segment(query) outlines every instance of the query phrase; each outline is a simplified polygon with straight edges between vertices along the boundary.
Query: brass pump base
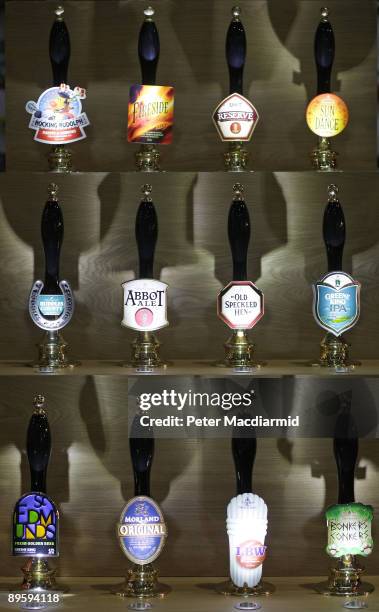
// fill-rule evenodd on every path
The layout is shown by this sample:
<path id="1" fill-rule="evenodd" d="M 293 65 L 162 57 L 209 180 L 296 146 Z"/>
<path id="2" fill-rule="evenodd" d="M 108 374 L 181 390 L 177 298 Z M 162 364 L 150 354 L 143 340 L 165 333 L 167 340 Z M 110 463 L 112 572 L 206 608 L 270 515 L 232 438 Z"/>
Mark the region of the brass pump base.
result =
<path id="1" fill-rule="evenodd" d="M 37 367 L 41 371 L 49 372 L 60 369 L 70 367 L 75 367 L 79 362 L 70 362 L 67 356 L 68 344 L 63 338 L 59 331 L 53 331 L 51 332 L 45 332 L 43 340 L 38 346 L 39 357 Z"/>
<path id="2" fill-rule="evenodd" d="M 160 154 L 158 150 L 153 145 L 149 144 L 143 144 L 140 149 L 135 155 L 136 165 L 138 171 L 143 172 L 159 172 L 160 170 L 159 161 L 160 163 Z"/>
<path id="3" fill-rule="evenodd" d="M 246 584 L 242 587 L 236 586 L 231 580 L 217 585 L 216 589 L 220 594 L 228 596 L 245 597 L 245 598 L 250 597 L 265 596 L 269 595 L 275 591 L 275 586 L 269 583 L 261 582 L 254 587 L 250 587 Z"/>
<path id="4" fill-rule="evenodd" d="M 263 364 L 253 361 L 254 345 L 250 342 L 245 330 L 234 330 L 232 334 L 224 345 L 225 349 L 225 360 L 217 365 L 235 368 L 246 368 L 259 367 Z"/>
<path id="5" fill-rule="evenodd" d="M 316 587 L 319 592 L 325 595 L 346 597 L 359 596 L 366 596 L 374 590 L 374 586 L 368 583 L 361 582 L 361 576 L 364 570 L 359 564 L 353 555 L 345 555 L 339 560 L 337 565 L 331 568 L 328 582 L 322 583 Z"/>
<path id="6" fill-rule="evenodd" d="M 326 172 L 335 170 L 337 166 L 337 153 L 331 149 L 330 139 L 324 137 L 320 137 L 318 145 L 312 152 L 311 157 L 313 166 L 316 170 Z"/>
<path id="7" fill-rule="evenodd" d="M 160 344 L 154 333 L 150 332 L 139 332 L 138 334 L 132 343 L 131 350 L 132 353 L 131 358 L 131 365 L 136 368 L 143 368 L 166 367 L 166 365 L 162 361 L 159 352 Z"/>
<path id="8" fill-rule="evenodd" d="M 242 172 L 246 171 L 247 164 L 248 160 L 248 152 L 244 148 L 242 142 L 234 142 L 229 144 L 229 150 L 224 155 L 224 159 L 225 167 L 228 172 Z"/>
<path id="9" fill-rule="evenodd" d="M 47 560 L 43 558 L 34 557 L 28 559 L 25 565 L 22 569 L 24 576 L 23 582 L 19 590 L 24 591 L 26 590 L 31 591 L 42 591 L 67 592 L 68 588 L 57 584 L 55 578 L 56 569 L 49 569 Z"/>
<path id="10" fill-rule="evenodd" d="M 152 564 L 142 565 L 134 564 L 132 568 L 128 570 L 125 582 L 114 590 L 113 593 L 121 597 L 142 598 L 152 598 L 157 597 L 162 598 L 168 594 L 171 590 L 170 586 L 158 583 L 158 573 Z"/>
<path id="11" fill-rule="evenodd" d="M 341 368 L 347 368 L 349 367 L 353 369 L 356 366 L 360 365 L 360 362 L 350 362 L 348 352 L 349 346 L 342 336 L 337 337 L 328 332 L 320 344 L 320 359 L 318 363 L 312 365 L 318 365 L 322 367 Z"/>
<path id="12" fill-rule="evenodd" d="M 60 173 L 70 173 L 73 171 L 72 164 L 72 152 L 63 145 L 57 145 L 53 146 L 48 156 L 48 161 L 49 167 L 51 172 Z"/>

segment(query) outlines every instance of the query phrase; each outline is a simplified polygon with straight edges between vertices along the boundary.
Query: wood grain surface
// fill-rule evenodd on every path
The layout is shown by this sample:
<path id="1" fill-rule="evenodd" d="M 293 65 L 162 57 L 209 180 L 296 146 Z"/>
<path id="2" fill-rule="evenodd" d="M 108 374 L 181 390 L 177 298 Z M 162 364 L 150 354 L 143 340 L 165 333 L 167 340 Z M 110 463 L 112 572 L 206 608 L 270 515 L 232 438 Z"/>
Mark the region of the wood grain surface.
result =
<path id="1" fill-rule="evenodd" d="M 133 334 L 121 327 L 122 297 L 121 282 L 133 278 L 137 264 L 134 223 L 142 183 L 151 182 L 160 225 L 155 271 L 157 277 L 169 284 L 169 327 L 159 334 L 165 358 L 193 360 L 193 375 L 206 372 L 197 361 L 221 358 L 228 331 L 215 314 L 216 293 L 231 279 L 231 264 L 226 227 L 235 176 L 220 173 L 224 148 L 210 120 L 213 109 L 228 91 L 224 46 L 231 5 L 227 0 L 160 0 L 155 17 L 162 43 L 158 82 L 176 87 L 176 118 L 174 144 L 161 150 L 164 169 L 186 171 L 157 175 L 117 174 L 133 167 L 135 147 L 126 143 L 126 114 L 129 86 L 140 79 L 136 48 L 143 7 L 138 0 L 66 0 L 65 10 L 72 43 L 70 82 L 89 89 L 85 108 L 91 121 L 86 141 L 73 145 L 76 168 L 87 173 L 60 177 L 32 172 L 46 170 L 47 147 L 33 142 L 24 105 L 52 83 L 47 44 L 55 2 L 13 0 L 7 3 L 7 174 L 0 178 L 0 359 L 7 362 L 0 370 L 0 543 L 0 576 L 19 575 L 20 561 L 7 554 L 13 503 L 29 487 L 25 440 L 33 395 L 39 391 L 47 396 L 54 448 L 48 474 L 48 491 L 61 508 L 61 556 L 57 562 L 61 576 L 123 576 L 127 565 L 114 534 L 124 502 L 134 494 L 128 444 L 127 371 L 117 371 L 116 362 L 127 358 Z M 373 173 L 322 175 L 314 173 L 257 173 L 237 177 L 243 182 L 252 225 L 248 275 L 265 292 L 266 314 L 252 334 L 259 359 L 302 360 L 317 359 L 322 332 L 313 321 L 311 283 L 327 270 L 321 228 L 327 184 L 337 182 L 348 226 L 343 268 L 362 283 L 362 317 L 348 336 L 353 358 L 378 359 L 379 247 L 378 176 Z M 316 93 L 312 38 L 319 19 L 320 2 L 313 0 L 285 3 L 280 0 L 240 0 L 249 44 L 244 91 L 260 111 L 261 119 L 249 148 L 252 168 L 283 171 L 309 169 L 309 153 L 316 141 L 303 121 L 306 103 Z M 158 563 L 162 576 L 221 576 L 229 571 L 225 523 L 226 506 L 236 489 L 229 440 L 157 440 L 151 493 L 162 507 L 170 530 L 167 545 Z M 330 562 L 324 551 L 326 543 L 325 508 L 336 501 L 336 469 L 330 439 L 259 440 L 253 487 L 269 506 L 268 557 L 264 567 L 265 576 L 326 576 Z M 335 143 L 344 170 L 374 170 L 376 166 L 376 3 L 372 0 L 329 0 L 336 41 L 333 90 L 348 102 L 352 122 Z M 71 355 L 82 360 L 100 360 L 100 365 L 86 364 L 72 376 L 35 376 L 31 368 L 20 368 L 17 376 L 9 376 L 15 364 L 33 361 L 41 334 L 28 319 L 27 300 L 33 281 L 44 275 L 39 223 L 49 180 L 57 180 L 66 225 L 60 273 L 71 282 L 76 298 L 75 316 L 64 334 L 71 347 Z M 355 484 L 357 498 L 379 510 L 379 448 L 377 440 L 363 440 Z M 285 595 L 288 609 L 314 609 L 291 592 Z M 365 563 L 370 574 L 379 574 L 378 547 Z M 209 609 L 223 609 L 223 599 L 209 601 Z M 108 371 L 102 371 L 104 359 L 113 362 Z M 194 590 L 184 587 L 186 601 Z M 96 608 L 87 592 L 84 601 Z M 172 604 L 180 608 L 180 597 Z"/>
<path id="2" fill-rule="evenodd" d="M 153 605 L 156 610 L 168 612 L 192 612 L 196 610 L 203 612 L 230 612 L 239 601 L 235 598 L 223 597 L 216 592 L 216 588 L 226 578 L 206 578 L 196 577 L 187 579 L 168 577 L 163 580 L 172 587 L 172 592 L 164 600 L 154 599 Z M 312 576 L 300 580 L 296 578 L 278 578 L 270 579 L 276 590 L 272 596 L 259 599 L 263 609 L 272 612 L 279 610 L 283 612 L 328 612 L 340 610 L 343 599 L 338 597 L 325 597 L 315 594 L 313 586 L 322 580 L 321 576 Z M 130 601 L 125 601 L 110 594 L 110 590 L 120 585 L 120 578 L 108 578 L 104 576 L 97 578 L 65 579 L 60 582 L 70 586 L 70 593 L 62 597 L 65 610 L 80 612 L 88 610 L 96 612 L 125 610 Z M 368 604 L 370 609 L 377 610 L 379 599 L 378 593 L 379 583 L 378 578 L 369 576 L 369 580 L 377 589 L 366 599 L 362 600 Z M 0 600 L 4 610 L 14 610 L 15 605 L 7 602 L 7 592 L 0 592 Z M 2 579 L 0 584 L 2 588 L 6 588 L 10 581 Z"/>
<path id="3" fill-rule="evenodd" d="M 252 234 L 248 259 L 248 275 L 265 294 L 265 315 L 251 333 L 258 359 L 317 359 L 323 332 L 313 320 L 311 284 L 326 272 L 326 260 L 321 228 L 330 176 L 311 173 L 247 174 L 242 178 L 251 219 Z M 231 259 L 227 236 L 227 217 L 235 178 L 225 174 L 163 174 L 150 177 L 160 226 L 154 275 L 169 284 L 169 327 L 158 333 L 165 359 L 215 360 L 222 357 L 229 330 L 216 316 L 216 294 L 231 280 Z M 140 200 L 141 177 L 137 174 L 92 174 L 57 177 L 65 224 L 65 236 L 61 257 L 61 277 L 69 280 L 75 292 L 76 306 L 74 318 L 63 334 L 71 346 L 71 355 L 78 359 L 123 360 L 128 359 L 133 333 L 120 325 L 122 310 L 122 282 L 133 277 L 138 262 L 134 233 L 135 214 Z M 35 344 L 41 340 L 41 332 L 32 324 L 27 311 L 28 295 L 33 282 L 45 274 L 40 234 L 40 219 L 51 174 L 7 174 L 0 178 L 0 242 L 2 298 L 0 302 L 0 360 L 32 360 L 36 355 Z M 351 345 L 351 356 L 356 359 L 376 359 L 378 355 L 379 329 L 377 324 L 379 257 L 379 210 L 377 203 L 379 176 L 374 173 L 358 174 L 342 173 L 332 177 L 339 186 L 346 219 L 347 233 L 343 267 L 362 283 L 361 317 L 355 328 L 345 335 Z"/>
<path id="4" fill-rule="evenodd" d="M 196 610 L 203 612 L 230 612 L 239 599 L 224 597 L 215 592 L 216 587 L 226 578 L 209 579 L 198 577 L 184 579 L 169 577 L 164 581 L 172 587 L 172 592 L 162 600 L 157 599 L 153 601 L 154 608 L 160 611 L 171 612 L 192 612 Z M 319 583 L 324 578 L 319 577 L 307 577 L 301 580 L 294 578 L 269 578 L 276 590 L 272 596 L 260 598 L 261 607 L 268 612 L 322 612 L 341 611 L 341 598 L 324 597 L 314 593 L 313 585 Z M 64 608 L 71 611 L 79 612 L 90 609 L 94 612 L 102 612 L 106 609 L 110 612 L 124 610 L 129 603 L 109 594 L 110 590 L 120 584 L 120 578 L 98 577 L 100 578 L 72 578 L 68 580 L 72 592 L 63 597 Z M 377 610 L 379 599 L 378 591 L 379 587 L 378 577 L 369 577 L 370 582 L 377 588 L 367 599 L 367 603 L 370 609 Z M 0 601 L 6 610 L 14 610 L 15 605 L 7 603 L 7 593 L 0 591 Z M 10 581 L 2 579 L 0 584 L 2 588 L 6 588 Z"/>
<path id="5" fill-rule="evenodd" d="M 283 377 L 332 380 L 336 379 L 336 371 L 332 368 L 320 367 L 318 363 L 307 360 L 283 360 L 271 359 L 257 364 L 245 371 L 238 371 L 229 367 L 220 367 L 220 360 L 186 360 L 171 360 L 164 365 L 156 368 L 151 372 L 152 375 L 165 378 L 174 377 L 178 378 L 188 377 L 220 379 L 231 376 L 237 376 L 241 379 L 260 378 L 278 379 Z M 125 378 L 144 378 L 145 373 L 130 364 L 130 360 L 74 360 L 75 367 L 69 367 L 55 371 L 53 377 L 92 376 L 96 375 L 113 376 L 121 376 Z M 0 376 L 23 376 L 46 377 L 46 372 L 40 371 L 36 359 L 26 360 L 6 360 L 0 361 Z M 339 380 L 349 380 L 350 384 L 355 379 L 379 379 L 379 360 L 361 360 L 356 364 L 342 372 L 342 376 L 337 376 Z"/>
<path id="6" fill-rule="evenodd" d="M 310 168 L 309 155 L 317 139 L 306 126 L 304 115 L 307 103 L 315 95 L 316 79 L 313 52 L 313 36 L 319 21 L 320 1 L 316 0 L 285 2 L 281 0 L 241 0 L 242 15 L 248 42 L 245 76 L 245 95 L 251 99 L 262 117 L 250 144 L 251 168 L 272 170 L 300 170 Z M 211 120 L 214 109 L 228 93 L 228 73 L 225 58 L 225 36 L 231 17 L 231 2 L 227 0 L 160 0 L 156 7 L 156 19 L 161 41 L 161 55 L 158 70 L 158 84 L 174 86 L 176 91 L 174 145 L 162 147 L 162 165 L 167 170 L 198 171 L 222 170 L 225 144 L 221 143 Z M 137 41 L 144 5 L 138 0 L 67 0 L 65 4 L 67 24 L 71 33 L 72 53 L 69 74 L 71 84 L 87 88 L 88 92 L 85 108 L 91 122 L 87 140 L 73 145 L 75 165 L 79 171 L 123 171 L 133 169 L 136 146 L 126 143 L 126 125 L 129 85 L 140 82 L 140 70 L 137 55 Z M 340 167 L 347 170 L 374 170 L 376 166 L 376 2 L 372 0 L 328 0 L 336 41 L 336 55 L 331 89 L 346 100 L 350 110 L 351 124 L 335 141 L 335 148 L 340 154 Z M 49 148 L 34 141 L 25 104 L 51 85 L 51 71 L 48 53 L 48 40 L 56 1 L 7 1 L 6 21 L 7 111 L 7 166 L 9 170 L 38 171 L 47 169 L 46 155 Z"/>
<path id="7" fill-rule="evenodd" d="M 122 281 L 132 277 L 137 263 L 134 235 L 134 219 L 140 196 L 141 177 L 135 174 L 82 174 L 60 177 L 37 174 L 8 174 L 0 178 L 0 244 L 2 296 L 0 303 L 0 359 L 33 360 L 41 333 L 33 327 L 27 312 L 28 293 L 34 279 L 44 274 L 39 228 L 48 180 L 58 180 L 65 223 L 65 235 L 61 263 L 62 275 L 71 281 L 78 302 L 74 318 L 64 335 L 71 345 L 71 355 L 81 359 L 126 359 L 133 335 L 121 327 Z M 62 511 L 62 547 L 59 565 L 61 575 L 122 576 L 127 564 L 115 538 L 115 525 L 125 501 L 134 493 L 127 437 L 127 375 L 89 376 L 85 369 L 73 376 L 47 377 L 28 375 L 0 378 L 0 488 L 2 504 L 0 515 L 0 542 L 9 542 L 11 508 L 18 496 L 28 488 L 25 436 L 34 392 L 43 392 L 47 397 L 54 444 L 47 489 Z M 260 358 L 285 357 L 310 359 L 316 357 L 322 333 L 312 319 L 310 283 L 326 270 L 321 224 L 329 176 L 307 173 L 255 174 L 242 177 L 252 222 L 252 238 L 249 256 L 249 276 L 265 291 L 267 312 L 253 333 Z M 180 173 L 150 176 L 160 225 L 155 274 L 170 284 L 170 326 L 159 335 L 164 344 L 162 351 L 168 358 L 215 359 L 222 356 L 227 330 L 216 318 L 215 301 L 218 290 L 230 279 L 231 267 L 226 227 L 234 176 Z M 227 573 L 227 544 L 225 530 L 225 507 L 236 489 L 229 440 L 158 440 L 153 470 L 152 495 L 161 503 L 167 519 L 170 537 L 159 563 L 162 575 L 194 576 L 221 575 Z M 268 503 L 270 515 L 269 552 L 264 575 L 325 575 L 330 562 L 324 551 L 326 540 L 324 509 L 336 499 L 336 471 L 330 440 L 312 439 L 287 441 L 268 439 L 259 441 L 253 487 Z M 363 283 L 362 318 L 354 331 L 348 334 L 354 358 L 377 357 L 378 241 L 377 174 L 344 174 L 336 176 L 348 226 L 344 264 Z M 379 455 L 377 440 L 362 440 L 356 486 L 357 498 L 379 509 L 378 475 Z M 0 575 L 17 575 L 20 562 L 5 554 L 0 557 Z M 366 563 L 371 574 L 379 571 L 377 547 Z M 102 554 L 93 552 L 97 541 Z M 361 399 L 367 409 L 367 392 Z"/>

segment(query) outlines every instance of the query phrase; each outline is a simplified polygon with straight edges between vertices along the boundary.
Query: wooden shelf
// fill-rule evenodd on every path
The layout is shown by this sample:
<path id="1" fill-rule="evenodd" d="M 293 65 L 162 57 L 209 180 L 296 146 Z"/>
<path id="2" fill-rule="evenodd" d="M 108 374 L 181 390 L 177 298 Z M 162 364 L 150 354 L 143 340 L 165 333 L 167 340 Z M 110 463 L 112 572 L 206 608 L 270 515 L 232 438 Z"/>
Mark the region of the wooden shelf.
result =
<path id="1" fill-rule="evenodd" d="M 214 587 L 223 579 L 190 577 L 192 578 L 162 578 L 162 582 L 169 584 L 173 590 L 164 600 L 152 600 L 154 609 L 169 612 L 233 612 L 235 604 L 242 600 L 233 597 L 229 598 L 216 593 Z M 326 579 L 318 577 L 295 577 L 266 579 L 274 585 L 276 590 L 272 595 L 258 599 L 262 605 L 262 612 L 305 612 L 340 611 L 344 602 L 348 598 L 332 597 L 327 597 L 317 594 L 310 585 L 316 584 Z M 88 611 L 95 612 L 126 610 L 129 599 L 125 600 L 111 594 L 110 590 L 120 583 L 120 578 L 100 577 L 90 578 L 62 578 L 62 581 L 70 587 L 70 594 L 63 596 L 65 610 L 84 612 Z M 7 604 L 7 593 L 5 589 L 10 583 L 14 585 L 18 584 L 13 580 L 2 578 L 0 584 L 2 591 L 0 597 L 1 609 L 20 609 L 16 604 Z M 379 606 L 379 577 L 366 579 L 376 586 L 376 590 L 366 598 L 370 609 L 377 610 Z"/>
<path id="2" fill-rule="evenodd" d="M 58 376 L 93 376 L 97 375 L 116 376 L 145 376 L 151 374 L 162 376 L 202 377 L 211 378 L 223 378 L 233 376 L 253 376 L 263 378 L 278 378 L 286 376 L 326 378 L 335 377 L 339 378 L 348 376 L 359 377 L 379 377 L 379 360 L 362 360 L 360 365 L 346 372 L 337 372 L 332 369 L 313 366 L 308 361 L 302 360 L 273 360 L 266 362 L 263 366 L 250 371 L 241 373 L 225 367 L 218 367 L 215 362 L 203 361 L 180 360 L 172 362 L 165 368 L 159 368 L 148 374 L 139 372 L 130 367 L 123 367 L 122 361 L 88 360 L 83 360 L 78 367 L 69 368 L 53 373 Z M 33 376 L 37 375 L 41 376 L 50 375 L 39 371 L 26 361 L 0 361 L 0 376 Z"/>

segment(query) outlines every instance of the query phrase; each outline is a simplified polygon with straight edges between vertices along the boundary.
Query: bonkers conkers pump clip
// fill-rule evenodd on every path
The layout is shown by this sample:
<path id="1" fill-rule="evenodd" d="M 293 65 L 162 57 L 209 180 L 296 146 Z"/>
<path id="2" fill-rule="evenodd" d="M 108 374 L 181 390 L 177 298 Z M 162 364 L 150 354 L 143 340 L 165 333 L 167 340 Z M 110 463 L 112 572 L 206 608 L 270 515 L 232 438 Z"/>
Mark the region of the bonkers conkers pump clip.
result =
<path id="1" fill-rule="evenodd" d="M 325 514 L 327 525 L 327 543 L 326 552 L 334 560 L 334 564 L 331 568 L 328 582 L 316 585 L 316 590 L 322 594 L 346 597 L 366 595 L 374 590 L 373 585 L 362 581 L 363 568 L 358 561 L 357 556 L 368 557 L 373 549 L 373 540 L 371 532 L 371 525 L 373 518 L 373 510 L 371 506 L 355 502 L 355 470 L 358 454 L 358 437 L 348 437 L 352 425 L 351 404 L 351 394 L 342 394 L 339 399 L 340 405 L 340 412 L 336 424 L 336 436 L 333 442 L 333 446 L 337 469 L 338 485 L 338 503 L 329 507 Z"/>

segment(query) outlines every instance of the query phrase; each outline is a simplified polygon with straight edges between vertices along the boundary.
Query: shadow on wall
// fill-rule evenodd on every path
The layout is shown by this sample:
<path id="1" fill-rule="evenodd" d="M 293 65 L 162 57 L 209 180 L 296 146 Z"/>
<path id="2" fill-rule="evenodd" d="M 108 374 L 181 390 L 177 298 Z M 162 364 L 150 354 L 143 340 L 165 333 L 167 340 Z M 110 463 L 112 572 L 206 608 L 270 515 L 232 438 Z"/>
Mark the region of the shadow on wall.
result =
<path id="1" fill-rule="evenodd" d="M 327 381 L 318 381 L 319 389 L 315 396 L 313 405 L 304 406 L 301 397 L 303 384 L 312 386 L 312 381 L 304 381 L 288 380 L 286 384 L 285 404 L 292 407 L 292 414 L 303 414 L 305 410 L 315 420 L 314 433 L 314 438 L 320 439 L 324 434 L 322 430 L 317 431 L 317 412 L 321 413 L 324 417 L 337 418 L 335 433 L 336 438 L 342 438 L 347 427 L 351 435 L 356 430 L 356 437 L 361 438 L 371 432 L 375 432 L 378 426 L 378 415 L 376 403 L 372 390 L 365 379 L 355 379 L 351 381 L 338 381 L 338 391 Z M 338 502 L 338 488 L 337 467 L 333 446 L 333 439 L 324 440 L 330 448 L 331 464 L 329 459 L 315 456 L 302 456 L 303 465 L 309 465 L 309 477 L 324 480 L 324 499 L 317 505 L 323 509 L 317 513 L 302 527 L 303 537 L 308 544 L 304 551 L 303 565 L 309 563 L 307 548 L 311 549 L 315 541 L 315 533 L 322 531 L 324 545 L 320 542 L 320 555 L 324 553 L 324 548 L 327 540 L 325 512 L 328 507 Z M 355 470 L 355 481 L 365 481 L 367 477 L 366 467 L 359 465 L 361 459 L 368 460 L 374 465 L 375 472 L 379 470 L 379 459 L 373 444 L 365 444 L 364 440 L 359 442 L 361 448 L 359 452 Z M 295 462 L 293 454 L 296 447 L 297 441 L 288 439 L 278 439 L 277 446 L 279 453 L 290 466 Z M 356 497 L 355 501 L 368 504 L 373 503 L 368 489 L 365 498 L 361 499 Z M 325 571 L 327 572 L 328 562 L 325 554 Z M 295 463 L 299 463 L 298 456 Z"/>
<path id="2" fill-rule="evenodd" d="M 4 1 L 0 1 L 0 6 L 0 172 L 5 170 L 6 161 L 5 160 L 5 55 L 4 32 Z"/>
<path id="3" fill-rule="evenodd" d="M 202 306 L 203 316 L 207 323 L 208 348 L 220 344 L 220 334 L 228 335 L 228 328 L 222 326 L 215 313 L 215 305 L 218 291 L 232 280 L 232 258 L 228 238 L 228 215 L 233 196 L 232 186 L 237 179 L 224 175 L 218 179 L 218 183 L 208 187 L 207 175 L 200 176 L 195 194 L 194 215 L 194 225 L 197 246 L 205 250 L 215 262 L 209 281 L 209 286 L 219 284 L 219 289 L 215 287 L 213 299 L 208 294 Z M 247 261 L 248 277 L 262 290 L 262 263 L 265 255 L 287 245 L 288 241 L 287 228 L 287 205 L 282 188 L 274 173 L 256 174 L 248 175 L 248 180 L 241 178 L 244 185 L 244 198 L 249 212 L 251 232 Z M 268 310 L 265 315 L 265 323 L 269 324 L 270 314 Z M 207 358 L 212 355 L 207 353 Z"/>
<path id="4" fill-rule="evenodd" d="M 112 379 L 112 390 L 110 394 L 106 382 L 100 399 L 93 378 L 87 378 L 86 382 L 81 391 L 80 400 L 80 415 L 87 432 L 90 443 L 97 457 L 102 463 L 108 474 L 117 479 L 124 502 L 134 496 L 134 485 L 133 470 L 130 457 L 127 399 L 128 395 L 128 379 Z M 180 440 L 156 440 L 150 481 L 151 495 L 164 509 L 166 504 L 169 509 L 165 514 L 170 526 L 170 542 L 174 543 L 178 542 L 185 527 L 180 523 L 180 515 L 171 512 L 172 504 L 172 495 L 176 496 L 176 489 L 172 487 L 176 480 L 184 475 L 193 458 L 196 449 Z M 137 394 L 143 390 L 144 384 L 141 378 L 141 382 L 136 381 L 134 389 Z M 117 395 L 124 397 L 125 401 L 111 401 Z M 154 380 L 149 384 L 154 391 Z M 116 430 L 113 426 L 117 423 Z M 171 461 L 174 456 L 176 461 Z"/>
<path id="5" fill-rule="evenodd" d="M 356 67 L 364 61 L 375 43 L 376 32 L 372 26 L 372 2 L 367 0 L 340 3 L 331 1 L 330 21 L 334 30 L 336 45 L 336 51 L 332 74 L 332 91 L 338 92 L 340 88 L 339 75 Z M 313 49 L 313 37 L 320 19 L 320 5 L 315 2 L 307 3 L 307 11 L 312 7 L 314 11 L 314 31 L 309 41 L 309 50 L 304 43 L 304 37 L 308 35 L 300 26 L 304 5 L 304 1 L 289 0 L 284 7 L 280 0 L 267 0 L 268 12 L 273 29 L 284 47 L 299 61 L 300 67 L 299 72 L 294 73 L 293 82 L 298 85 L 305 85 L 308 101 L 316 95 L 316 73 Z M 351 31 L 346 28 L 339 30 L 338 25 L 340 20 L 354 24 L 358 23 L 368 32 L 372 32 L 372 36 L 363 37 L 359 44 L 351 44 Z M 339 48 L 348 49 L 349 53 L 339 53 Z"/>

